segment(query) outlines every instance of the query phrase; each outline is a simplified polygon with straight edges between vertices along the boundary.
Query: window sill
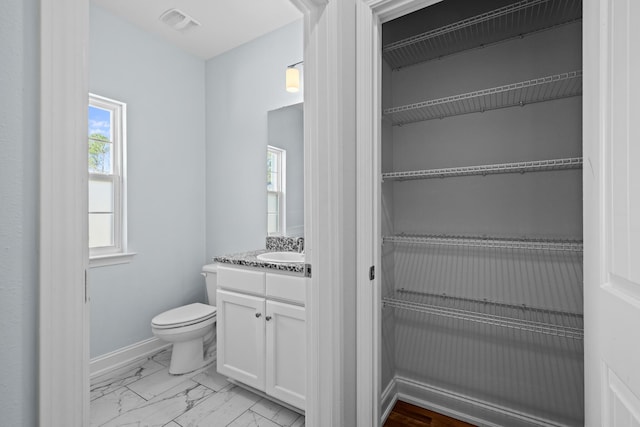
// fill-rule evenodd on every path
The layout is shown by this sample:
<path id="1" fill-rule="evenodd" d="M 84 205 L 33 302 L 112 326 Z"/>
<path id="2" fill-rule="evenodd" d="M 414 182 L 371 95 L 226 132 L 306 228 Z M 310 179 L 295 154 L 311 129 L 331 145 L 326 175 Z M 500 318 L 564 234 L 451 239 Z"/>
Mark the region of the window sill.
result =
<path id="1" fill-rule="evenodd" d="M 137 254 L 134 252 L 130 252 L 126 253 L 121 253 L 105 255 L 96 256 L 89 258 L 89 268 L 93 268 L 107 266 L 129 263 L 133 258 Z"/>

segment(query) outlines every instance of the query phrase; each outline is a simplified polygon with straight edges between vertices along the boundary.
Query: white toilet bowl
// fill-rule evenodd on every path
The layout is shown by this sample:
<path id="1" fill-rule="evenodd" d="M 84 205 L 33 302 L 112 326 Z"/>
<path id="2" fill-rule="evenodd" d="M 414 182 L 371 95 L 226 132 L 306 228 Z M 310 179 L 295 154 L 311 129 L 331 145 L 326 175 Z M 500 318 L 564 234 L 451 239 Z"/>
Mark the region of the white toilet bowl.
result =
<path id="1" fill-rule="evenodd" d="M 177 375 L 187 373 L 200 368 L 208 362 L 204 356 L 205 349 L 204 343 L 213 337 L 217 311 L 216 307 L 200 303 L 193 303 L 164 312 L 154 317 L 151 323 L 152 331 L 155 336 L 164 341 L 173 343 L 172 355 L 169 369 L 169 373 Z"/>

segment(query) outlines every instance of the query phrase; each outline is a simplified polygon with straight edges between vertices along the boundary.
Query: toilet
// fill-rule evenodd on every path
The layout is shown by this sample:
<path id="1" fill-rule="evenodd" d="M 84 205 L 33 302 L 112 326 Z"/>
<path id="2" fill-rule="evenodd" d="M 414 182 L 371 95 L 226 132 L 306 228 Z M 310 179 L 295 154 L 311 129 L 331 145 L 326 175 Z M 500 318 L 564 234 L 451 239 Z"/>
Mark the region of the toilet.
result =
<path id="1" fill-rule="evenodd" d="M 215 325 L 217 312 L 216 303 L 216 283 L 217 267 L 214 263 L 203 266 L 202 274 L 205 278 L 208 304 L 194 303 L 186 305 L 166 311 L 154 317 L 151 322 L 152 333 L 158 338 L 173 344 L 169 373 L 176 375 L 187 373 L 198 369 L 209 363 L 214 357 L 205 358 L 205 352 L 215 339 Z"/>

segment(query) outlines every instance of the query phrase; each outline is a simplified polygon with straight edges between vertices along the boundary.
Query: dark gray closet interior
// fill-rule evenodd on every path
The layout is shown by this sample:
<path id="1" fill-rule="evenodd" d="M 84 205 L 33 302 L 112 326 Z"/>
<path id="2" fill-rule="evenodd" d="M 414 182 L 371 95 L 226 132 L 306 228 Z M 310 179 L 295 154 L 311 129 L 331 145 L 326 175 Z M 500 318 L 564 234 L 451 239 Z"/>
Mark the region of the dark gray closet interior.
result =
<path id="1" fill-rule="evenodd" d="M 393 396 L 470 420 L 487 420 L 488 425 L 530 426 L 583 425 L 582 237 L 582 2 L 578 0 L 542 0 L 508 1 L 446 0 L 383 25 L 381 174 L 382 316 L 382 411 Z"/>

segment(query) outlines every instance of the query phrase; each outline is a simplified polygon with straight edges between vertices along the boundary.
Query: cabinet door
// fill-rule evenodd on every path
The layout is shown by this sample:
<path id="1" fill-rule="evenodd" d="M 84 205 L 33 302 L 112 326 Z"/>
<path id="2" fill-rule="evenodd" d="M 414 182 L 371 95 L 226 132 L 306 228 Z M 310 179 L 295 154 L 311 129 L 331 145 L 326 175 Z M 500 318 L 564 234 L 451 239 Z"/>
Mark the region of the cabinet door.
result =
<path id="1" fill-rule="evenodd" d="M 264 313 L 265 299 L 221 290 L 217 290 L 217 368 L 218 372 L 260 390 L 265 391 L 265 330 Z"/>
<path id="2" fill-rule="evenodd" d="M 303 410 L 305 409 L 306 365 L 306 341 L 305 308 L 288 304 L 271 301 L 266 301 L 266 392 L 270 395 Z"/>

